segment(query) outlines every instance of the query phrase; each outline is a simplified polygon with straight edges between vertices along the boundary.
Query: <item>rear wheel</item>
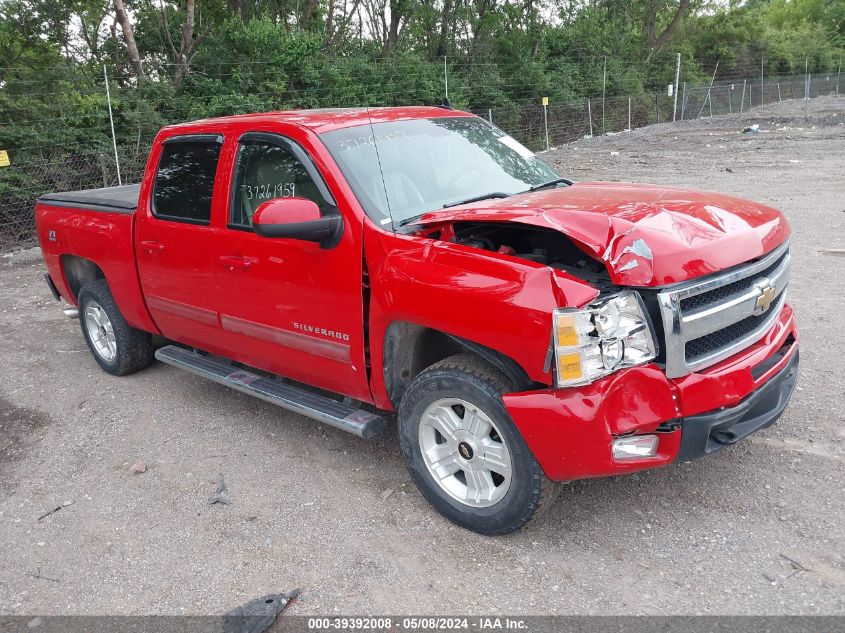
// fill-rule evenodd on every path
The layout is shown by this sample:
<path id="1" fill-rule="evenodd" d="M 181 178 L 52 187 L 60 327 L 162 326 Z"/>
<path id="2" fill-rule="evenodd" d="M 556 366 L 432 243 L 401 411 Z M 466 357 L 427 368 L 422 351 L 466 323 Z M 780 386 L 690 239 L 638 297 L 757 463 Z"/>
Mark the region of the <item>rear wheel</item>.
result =
<path id="1" fill-rule="evenodd" d="M 446 517 L 465 528 L 484 534 L 499 535 L 517 530 L 550 505 L 557 493 L 558 486 L 546 478 L 503 405 L 501 395 L 511 389 L 503 374 L 474 356 L 459 355 L 434 364 L 415 378 L 404 395 L 399 410 L 399 434 L 404 457 L 412 478 L 429 501 Z"/>
<path id="2" fill-rule="evenodd" d="M 103 370 L 111 374 L 120 376 L 135 372 L 148 366 L 152 362 L 154 349 L 151 335 L 128 325 L 116 305 L 107 283 L 103 278 L 83 286 L 78 295 L 79 315 L 83 335 L 94 358 Z"/>

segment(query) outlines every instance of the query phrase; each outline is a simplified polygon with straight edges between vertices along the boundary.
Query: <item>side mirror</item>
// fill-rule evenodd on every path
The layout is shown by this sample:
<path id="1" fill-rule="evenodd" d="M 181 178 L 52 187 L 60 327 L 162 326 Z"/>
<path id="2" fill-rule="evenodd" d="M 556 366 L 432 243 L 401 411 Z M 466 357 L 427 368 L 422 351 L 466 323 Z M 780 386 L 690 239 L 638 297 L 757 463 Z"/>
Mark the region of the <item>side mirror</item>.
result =
<path id="1" fill-rule="evenodd" d="M 263 237 L 294 239 L 319 243 L 322 248 L 331 248 L 339 242 L 343 228 L 343 219 L 337 212 L 322 216 L 317 204 L 311 200 L 295 197 L 272 199 L 259 206 L 251 220 L 255 233 Z"/>

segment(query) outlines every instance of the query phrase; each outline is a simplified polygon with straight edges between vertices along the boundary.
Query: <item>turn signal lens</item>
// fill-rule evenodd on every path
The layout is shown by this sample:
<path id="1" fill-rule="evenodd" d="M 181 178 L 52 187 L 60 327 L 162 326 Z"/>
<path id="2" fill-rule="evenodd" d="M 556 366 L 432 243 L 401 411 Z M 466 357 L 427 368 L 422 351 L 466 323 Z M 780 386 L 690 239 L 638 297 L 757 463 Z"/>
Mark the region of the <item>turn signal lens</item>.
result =
<path id="1" fill-rule="evenodd" d="M 581 309 L 556 309 L 553 316 L 554 332 L 553 338 L 556 361 L 556 386 L 561 387 L 588 384 L 619 369 L 640 365 L 656 358 L 656 347 L 647 315 L 639 295 L 632 291 L 624 291 Z"/>
<path id="2" fill-rule="evenodd" d="M 556 318 L 557 345 L 563 347 L 574 347 L 578 345 L 579 337 L 576 322 L 575 314 L 565 314 L 557 313 Z"/>
<path id="3" fill-rule="evenodd" d="M 581 363 L 581 354 L 577 352 L 572 353 L 562 354 L 558 356 L 558 375 L 561 380 L 579 380 L 582 374 Z"/>

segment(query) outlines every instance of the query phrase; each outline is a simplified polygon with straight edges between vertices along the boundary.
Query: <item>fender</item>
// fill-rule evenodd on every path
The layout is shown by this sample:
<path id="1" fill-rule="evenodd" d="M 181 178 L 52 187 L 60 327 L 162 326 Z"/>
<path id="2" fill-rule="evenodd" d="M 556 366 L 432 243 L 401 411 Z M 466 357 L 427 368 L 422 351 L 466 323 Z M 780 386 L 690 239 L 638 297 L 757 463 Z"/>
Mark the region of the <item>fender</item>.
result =
<path id="1" fill-rule="evenodd" d="M 517 385 L 551 385 L 553 379 L 547 362 L 553 310 L 562 305 L 580 305 L 593 299 L 599 291 L 585 282 L 561 276 L 548 266 L 441 240 L 389 233 L 365 219 L 365 252 L 369 271 L 370 293 L 368 331 L 371 354 L 371 387 L 375 405 L 393 410 L 403 390 L 403 384 L 427 366 L 449 355 L 470 350 L 497 367 Z M 391 332 L 397 322 L 438 333 L 430 340 L 406 339 Z M 397 384 L 395 368 L 388 367 L 396 354 L 402 358 L 401 380 Z"/>
<path id="2" fill-rule="evenodd" d="M 514 391 L 523 391 L 539 385 L 530 379 L 524 369 L 513 359 L 506 355 L 481 344 L 449 333 L 415 323 L 404 321 L 394 321 L 388 327 L 384 337 L 382 358 L 384 385 L 389 396 L 390 403 L 397 409 L 406 389 L 417 375 L 438 361 L 463 352 L 468 352 L 481 358 L 502 372 L 511 382 Z"/>
<path id="3" fill-rule="evenodd" d="M 513 386 L 514 391 L 523 391 L 529 389 L 538 383 L 531 380 L 523 368 L 515 361 L 511 358 L 501 353 L 482 345 L 451 334 L 446 333 L 444 334 L 467 350 L 480 357 L 504 373 Z"/>

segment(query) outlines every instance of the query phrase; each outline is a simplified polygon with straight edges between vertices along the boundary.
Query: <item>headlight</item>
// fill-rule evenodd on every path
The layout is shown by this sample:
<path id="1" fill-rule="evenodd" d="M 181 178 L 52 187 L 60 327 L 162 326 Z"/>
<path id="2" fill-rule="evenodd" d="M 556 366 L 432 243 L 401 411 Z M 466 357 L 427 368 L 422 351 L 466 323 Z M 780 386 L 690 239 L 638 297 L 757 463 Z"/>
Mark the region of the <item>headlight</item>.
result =
<path id="1" fill-rule="evenodd" d="M 587 384 L 617 370 L 642 364 L 656 358 L 656 349 L 649 321 L 639 295 L 631 291 L 626 291 L 581 309 L 558 309 L 554 311 L 554 341 L 556 368 L 556 386 L 561 387 Z"/>

